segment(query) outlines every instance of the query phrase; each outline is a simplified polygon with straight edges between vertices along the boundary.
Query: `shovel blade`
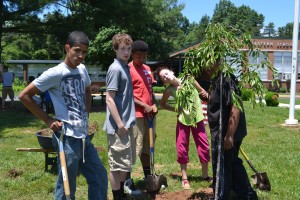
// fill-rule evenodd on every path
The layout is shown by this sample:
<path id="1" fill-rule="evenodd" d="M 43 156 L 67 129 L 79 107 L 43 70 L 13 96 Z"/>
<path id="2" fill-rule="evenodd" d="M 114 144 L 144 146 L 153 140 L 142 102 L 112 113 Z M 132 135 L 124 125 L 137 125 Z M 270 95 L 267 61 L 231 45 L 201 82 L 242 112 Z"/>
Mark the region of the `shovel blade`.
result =
<path id="1" fill-rule="evenodd" d="M 253 184 L 259 189 L 262 190 L 270 191 L 271 189 L 271 187 L 269 179 L 266 172 L 260 172 L 258 173 L 257 173 L 251 176 Z"/>
<path id="2" fill-rule="evenodd" d="M 156 192 L 158 193 L 162 185 L 163 179 L 163 174 L 158 175 L 154 174 L 155 175 L 147 175 L 147 176 L 145 180 L 145 184 L 147 192 Z"/>

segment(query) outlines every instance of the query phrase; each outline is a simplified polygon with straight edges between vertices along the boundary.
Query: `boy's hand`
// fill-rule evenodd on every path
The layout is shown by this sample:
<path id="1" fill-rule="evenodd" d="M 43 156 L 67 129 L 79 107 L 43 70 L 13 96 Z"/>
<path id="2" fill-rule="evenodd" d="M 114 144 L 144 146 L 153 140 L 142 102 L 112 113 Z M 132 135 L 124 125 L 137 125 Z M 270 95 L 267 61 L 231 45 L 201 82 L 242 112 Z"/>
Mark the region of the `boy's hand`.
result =
<path id="1" fill-rule="evenodd" d="M 122 137 L 128 134 L 128 128 L 127 130 L 124 126 L 120 128 L 118 128 L 117 133 L 119 137 Z"/>
<path id="2" fill-rule="evenodd" d="M 207 101 L 208 99 L 208 93 L 206 91 L 202 91 L 198 94 L 200 95 L 200 99 L 203 101 Z"/>
<path id="3" fill-rule="evenodd" d="M 158 110 L 156 104 L 154 104 L 150 107 L 152 107 L 152 113 L 157 114 L 158 112 Z"/>
<path id="4" fill-rule="evenodd" d="M 153 109 L 152 106 L 150 106 L 146 104 L 144 106 L 144 112 L 147 114 L 152 113 Z"/>
<path id="5" fill-rule="evenodd" d="M 48 125 L 48 127 L 54 131 L 55 132 L 59 132 L 57 131 L 61 130 L 62 126 L 62 122 L 61 122 L 57 120 L 52 118 L 49 122 Z"/>
<path id="6" fill-rule="evenodd" d="M 224 148 L 225 150 L 229 150 L 229 149 L 233 148 L 234 144 L 234 140 L 233 136 L 232 136 L 228 134 L 226 134 L 226 136 L 224 138 Z"/>

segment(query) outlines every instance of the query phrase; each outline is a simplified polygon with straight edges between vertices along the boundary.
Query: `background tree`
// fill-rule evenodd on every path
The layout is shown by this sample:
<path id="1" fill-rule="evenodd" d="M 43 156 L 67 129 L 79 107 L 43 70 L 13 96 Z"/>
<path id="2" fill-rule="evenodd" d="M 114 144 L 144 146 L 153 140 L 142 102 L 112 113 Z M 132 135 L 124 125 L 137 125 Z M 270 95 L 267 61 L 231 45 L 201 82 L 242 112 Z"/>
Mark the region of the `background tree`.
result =
<path id="1" fill-rule="evenodd" d="M 58 26 L 61 24 L 57 17 L 54 22 L 50 20 L 42 21 L 38 15 L 51 7 L 57 7 L 58 5 L 62 5 L 66 1 L 52 0 L 22 0 L 18 1 L 10 0 L 0 0 L 0 21 L 1 25 L 0 32 L 0 64 L 3 58 L 20 59 L 32 59 L 32 56 L 45 58 L 45 54 L 44 50 L 39 49 L 40 47 L 29 44 L 30 38 L 36 37 L 41 38 L 42 35 L 45 36 L 44 34 L 50 34 L 53 32 L 49 31 L 54 24 Z M 35 53 L 31 52 L 32 48 L 39 48 L 34 51 L 40 51 Z M 5 49 L 5 57 L 1 54 L 4 47 Z M 2 40 L 3 36 L 5 36 L 4 42 Z M 12 43 L 7 41 L 15 41 Z M 25 48 L 26 46 L 31 50 Z M 66 26 L 62 26 L 62 28 Z"/>
<path id="2" fill-rule="evenodd" d="M 91 43 L 89 49 L 89 54 L 87 58 L 86 57 L 86 61 L 92 64 L 96 64 L 102 68 L 103 69 L 107 69 L 112 62 L 115 57 L 115 52 L 113 51 L 112 44 L 112 37 L 117 33 L 124 32 L 128 32 L 125 30 L 123 30 L 114 26 L 110 26 L 112 27 L 104 27 L 99 30 L 99 32 L 96 37 Z"/>
<path id="3" fill-rule="evenodd" d="M 263 31 L 260 35 L 268 37 L 275 37 L 277 34 L 275 30 L 275 26 L 273 22 L 270 23 L 266 26 L 264 27 Z"/>
<path id="4" fill-rule="evenodd" d="M 193 23 L 190 25 L 188 34 L 186 36 L 185 43 L 186 45 L 184 46 L 187 46 L 187 44 L 191 44 L 197 42 L 201 42 L 203 39 L 205 34 L 205 30 L 207 27 L 210 21 L 210 17 L 208 15 L 204 15 L 199 22 L 199 24 L 195 23 Z"/>
<path id="5" fill-rule="evenodd" d="M 214 23 L 221 23 L 228 27 L 230 26 L 244 33 L 250 33 L 252 37 L 253 36 L 259 36 L 260 34 L 260 29 L 262 29 L 264 20 L 264 16 L 261 14 L 259 14 L 248 6 L 243 5 L 239 7 L 236 7 L 231 1 L 227 0 L 220 0 L 219 4 L 216 5 L 212 18 L 211 22 Z"/>
<path id="6" fill-rule="evenodd" d="M 293 22 L 289 23 L 287 23 L 286 26 L 283 27 L 279 27 L 278 30 L 278 36 L 284 38 L 292 38 L 293 34 Z"/>
<path id="7" fill-rule="evenodd" d="M 257 35 L 263 24 L 264 17 L 253 10 L 246 6 L 237 7 L 228 0 L 221 0 L 216 6 L 212 19 L 206 15 L 202 17 L 199 23 L 191 23 L 181 12 L 185 5 L 177 0 L 116 0 L 112 1 L 96 0 L 43 0 L 39 1 L 31 0 L 22 0 L 18 1 L 8 0 L 0 0 L 2 8 L 0 21 L 2 25 L 0 31 L 0 41 L 3 33 L 4 36 L 0 46 L 4 48 L 4 54 L 0 58 L 9 59 L 60 59 L 64 57 L 63 45 L 68 34 L 75 29 L 84 30 L 92 41 L 91 51 L 85 63 L 90 62 L 95 65 L 100 65 L 105 69 L 111 61 L 114 56 L 114 52 L 108 46 L 112 32 L 121 31 L 125 31 L 131 35 L 134 40 L 141 39 L 146 41 L 150 45 L 150 50 L 148 59 L 154 61 L 161 61 L 167 58 L 169 53 L 195 43 L 203 40 L 206 27 L 211 22 L 221 22 L 227 26 L 231 26 L 244 32 L 248 32 L 253 35 Z"/>
<path id="8" fill-rule="evenodd" d="M 111 33 L 116 33 L 116 31 L 124 30 L 132 36 L 134 41 L 140 39 L 145 41 L 149 44 L 150 50 L 148 58 L 150 60 L 164 60 L 170 52 L 181 47 L 180 46 L 177 41 L 183 36 L 189 25 L 187 19 L 181 14 L 184 4 L 179 4 L 177 0 L 154 0 L 150 1 L 146 0 L 133 0 L 104 2 L 100 1 L 85 1 L 81 0 L 76 5 L 75 13 L 72 10 L 72 15 L 79 15 L 77 16 L 87 15 L 90 21 L 89 26 L 93 27 L 97 30 L 91 31 L 91 39 L 95 38 L 94 45 L 87 60 L 87 63 L 90 59 L 94 64 L 102 65 L 104 70 L 108 67 L 112 60 L 111 60 L 115 55 L 111 48 L 108 41 L 112 37 Z M 95 52 L 101 47 L 106 47 L 99 50 L 102 52 L 97 53 Z M 101 60 L 93 56 L 101 56 Z M 90 8 L 94 11 L 89 13 Z M 138 9 L 135 5 L 139 5 Z"/>

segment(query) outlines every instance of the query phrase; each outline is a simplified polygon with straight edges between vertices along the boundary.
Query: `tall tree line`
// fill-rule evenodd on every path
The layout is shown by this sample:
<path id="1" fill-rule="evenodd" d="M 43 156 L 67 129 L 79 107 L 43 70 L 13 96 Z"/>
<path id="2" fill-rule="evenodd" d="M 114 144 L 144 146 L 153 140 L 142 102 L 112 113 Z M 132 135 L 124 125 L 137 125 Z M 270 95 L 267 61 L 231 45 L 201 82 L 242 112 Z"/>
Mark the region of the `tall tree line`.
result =
<path id="1" fill-rule="evenodd" d="M 10 59 L 62 59 L 64 55 L 63 45 L 68 34 L 74 30 L 81 30 L 87 33 L 91 40 L 90 52 L 86 62 L 100 66 L 105 70 L 114 57 L 114 53 L 111 48 L 111 39 L 114 34 L 118 32 L 126 32 L 130 34 L 134 40 L 140 39 L 144 40 L 149 44 L 150 48 L 149 60 L 156 60 L 160 61 L 166 59 L 169 53 L 188 46 L 194 43 L 201 42 L 205 33 L 205 30 L 209 23 L 221 23 L 227 26 L 231 26 L 244 32 L 249 32 L 253 36 L 263 36 L 267 33 L 271 36 L 291 37 L 292 33 L 292 23 L 275 31 L 273 22 L 266 26 L 264 26 L 264 15 L 259 13 L 247 6 L 243 5 L 238 7 L 228 0 L 220 0 L 216 6 L 212 17 L 205 15 L 200 19 L 198 23 L 191 23 L 181 12 L 185 5 L 177 0 L 112 0 L 108 1 L 104 0 L 38 0 L 0 0 L 0 22 L 2 25 L 0 29 L 0 52 L 1 58 L 0 62 Z M 265 27 L 267 31 L 261 34 L 260 30 Z"/>

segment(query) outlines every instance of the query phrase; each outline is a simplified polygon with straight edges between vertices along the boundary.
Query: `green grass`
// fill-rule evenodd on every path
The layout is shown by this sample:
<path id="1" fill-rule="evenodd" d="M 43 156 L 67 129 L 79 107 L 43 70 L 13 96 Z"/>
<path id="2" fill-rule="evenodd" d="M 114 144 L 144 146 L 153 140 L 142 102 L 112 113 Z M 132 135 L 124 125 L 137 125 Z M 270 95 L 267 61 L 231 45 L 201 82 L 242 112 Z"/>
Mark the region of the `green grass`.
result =
<path id="1" fill-rule="evenodd" d="M 279 103 L 289 104 L 290 103 L 290 99 L 279 99 Z M 296 99 L 295 101 L 295 105 L 300 105 L 300 99 Z"/>
<path id="2" fill-rule="evenodd" d="M 267 172 L 273 189 L 269 192 L 258 191 L 259 198 L 265 200 L 300 199 L 299 183 L 300 171 L 300 160 L 298 155 L 300 151 L 299 141 L 300 139 L 299 128 L 291 128 L 283 126 L 284 122 L 288 117 L 289 111 L 287 108 L 273 107 L 257 108 L 253 110 L 248 102 L 245 102 L 247 120 L 248 134 L 242 146 L 244 150 L 258 171 Z M 21 152 L 17 152 L 15 148 L 24 147 L 39 147 L 35 133 L 39 130 L 45 128 L 44 124 L 33 116 L 17 101 L 17 108 L 12 111 L 7 107 L 7 111 L 0 113 L 0 199 L 3 200 L 31 200 L 40 199 L 47 200 L 53 199 L 53 193 L 57 174 L 48 172 L 44 172 L 44 153 Z M 157 139 L 155 151 L 155 160 L 157 173 L 163 173 L 167 178 L 169 187 L 164 191 L 171 192 L 181 190 L 181 184 L 180 177 L 176 176 L 172 176 L 172 173 L 180 174 L 180 168 L 176 161 L 175 138 L 176 113 L 163 110 L 159 110 L 157 117 Z M 191 138 L 190 151 L 190 162 L 188 166 L 188 171 L 190 182 L 192 189 L 196 191 L 200 188 L 207 188 L 210 184 L 200 181 L 201 169 L 196 153 L 195 146 Z M 95 100 L 93 110 L 95 111 L 90 114 L 90 120 L 93 121 L 97 120 L 100 125 L 100 129 L 94 137 L 92 142 L 97 146 L 101 146 L 107 149 L 106 135 L 102 130 L 105 114 L 103 107 L 100 107 L 100 101 Z M 87 186 L 84 178 L 80 175 L 77 181 L 78 185 L 76 195 L 78 200 L 83 200 L 87 199 Z M 142 178 L 142 171 L 140 161 L 138 161 L 134 167 L 132 175 L 139 187 L 143 187 Z M 107 155 L 107 151 L 102 151 L 99 154 L 108 170 Z M 255 174 L 245 162 L 244 163 L 249 175 Z M 300 112 L 296 109 L 295 116 L 296 119 L 300 119 Z M 16 172 L 17 176 L 11 176 L 12 172 Z M 109 188 L 109 194 L 111 198 L 111 191 Z"/>

